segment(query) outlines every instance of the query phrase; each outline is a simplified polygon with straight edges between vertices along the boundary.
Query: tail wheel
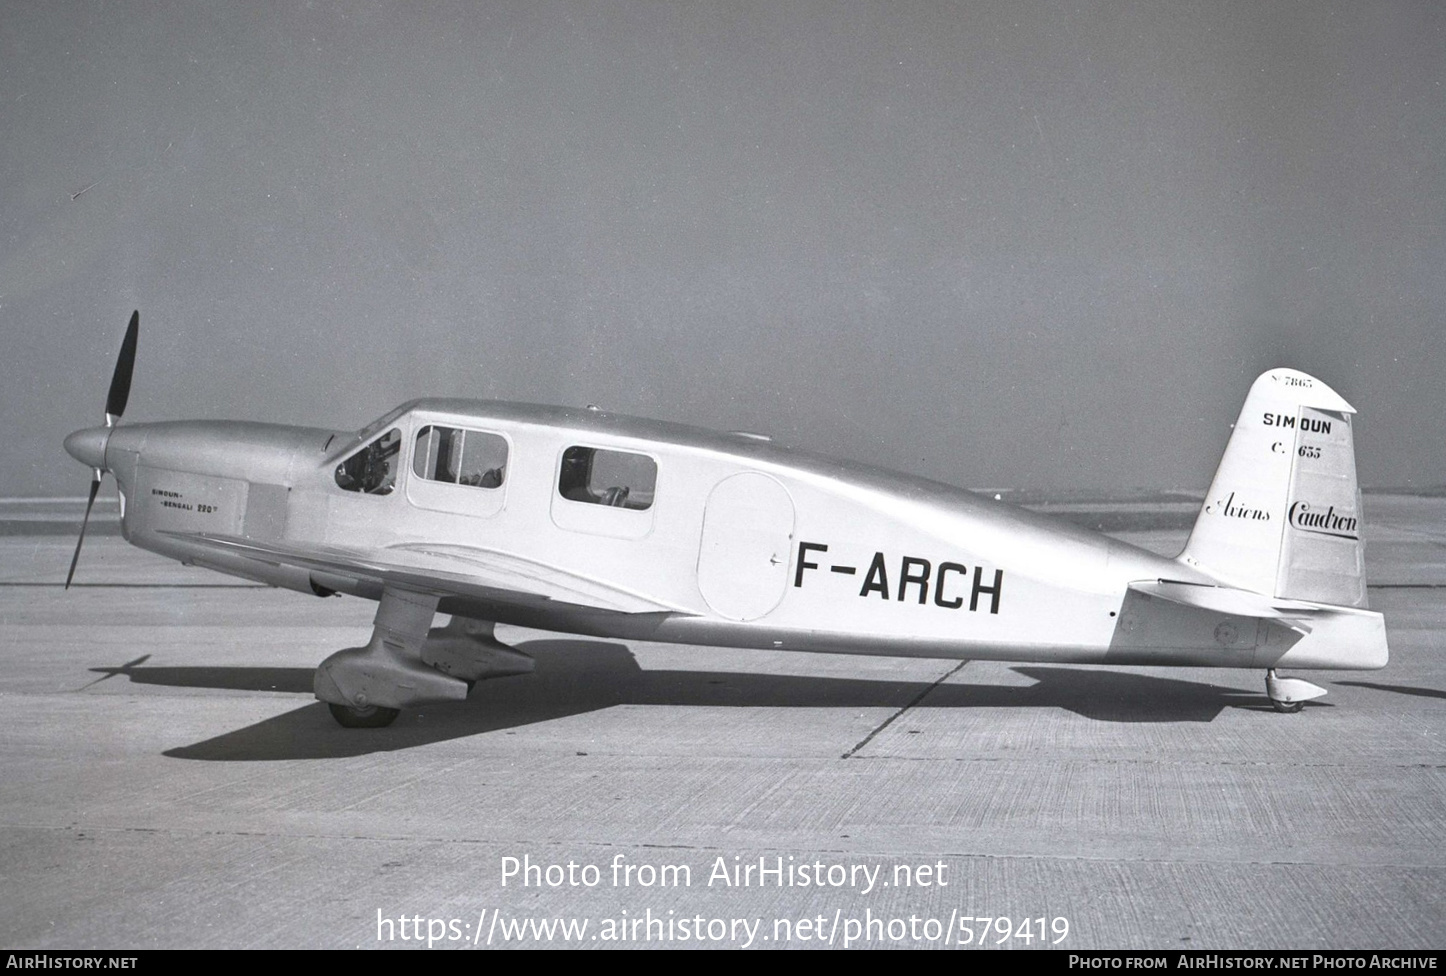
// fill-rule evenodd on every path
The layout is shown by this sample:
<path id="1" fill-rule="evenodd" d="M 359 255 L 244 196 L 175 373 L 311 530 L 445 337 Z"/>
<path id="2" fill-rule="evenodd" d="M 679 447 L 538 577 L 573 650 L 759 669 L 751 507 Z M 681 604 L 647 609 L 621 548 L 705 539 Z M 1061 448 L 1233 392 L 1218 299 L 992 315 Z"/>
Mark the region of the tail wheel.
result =
<path id="1" fill-rule="evenodd" d="M 1267 669 L 1265 684 L 1268 699 L 1273 707 L 1278 713 L 1293 714 L 1302 710 L 1306 701 L 1323 696 L 1326 690 L 1297 678 L 1284 678 L 1278 675 L 1275 669 Z"/>
<path id="2" fill-rule="evenodd" d="M 327 703 L 333 717 L 344 728 L 384 728 L 393 723 L 400 713 L 399 709 L 380 706 L 369 706 L 362 708 Z"/>

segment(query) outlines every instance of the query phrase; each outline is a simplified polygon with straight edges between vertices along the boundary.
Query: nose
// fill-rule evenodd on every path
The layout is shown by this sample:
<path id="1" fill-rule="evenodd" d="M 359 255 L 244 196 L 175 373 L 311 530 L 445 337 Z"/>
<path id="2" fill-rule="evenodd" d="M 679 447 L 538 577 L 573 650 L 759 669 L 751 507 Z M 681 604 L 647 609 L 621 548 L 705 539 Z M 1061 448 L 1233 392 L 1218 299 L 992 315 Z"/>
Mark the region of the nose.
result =
<path id="1" fill-rule="evenodd" d="M 111 428 L 105 427 L 95 427 L 75 431 L 64 440 L 64 448 L 72 457 L 91 468 L 105 471 L 105 454 Z"/>

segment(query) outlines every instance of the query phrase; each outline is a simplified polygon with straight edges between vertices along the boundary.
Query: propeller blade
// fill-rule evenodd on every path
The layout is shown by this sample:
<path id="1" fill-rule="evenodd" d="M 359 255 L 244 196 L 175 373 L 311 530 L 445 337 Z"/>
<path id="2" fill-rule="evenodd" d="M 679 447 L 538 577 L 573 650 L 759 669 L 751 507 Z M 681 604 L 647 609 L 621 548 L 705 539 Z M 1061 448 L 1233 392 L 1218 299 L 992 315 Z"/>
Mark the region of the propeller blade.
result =
<path id="1" fill-rule="evenodd" d="M 139 322 L 139 313 L 136 309 L 131 318 L 119 353 L 105 407 L 108 426 L 123 415 L 129 397 L 136 352 Z"/>
<path id="2" fill-rule="evenodd" d="M 89 496 L 77 544 L 69 569 L 65 585 L 66 590 L 70 587 L 77 565 L 84 538 L 89 516 L 101 484 L 101 475 L 98 471 L 90 487 Z"/>

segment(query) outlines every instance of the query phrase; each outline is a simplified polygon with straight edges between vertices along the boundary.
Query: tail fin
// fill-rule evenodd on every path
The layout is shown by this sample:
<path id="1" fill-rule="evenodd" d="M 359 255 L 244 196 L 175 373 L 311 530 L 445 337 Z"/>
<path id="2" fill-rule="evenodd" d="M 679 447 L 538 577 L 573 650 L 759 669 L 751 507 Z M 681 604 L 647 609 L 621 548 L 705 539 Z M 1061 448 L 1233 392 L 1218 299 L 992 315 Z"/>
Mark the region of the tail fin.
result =
<path id="1" fill-rule="evenodd" d="M 1357 485 L 1351 425 L 1352 406 L 1321 381 L 1292 369 L 1273 369 L 1260 376 L 1251 387 L 1191 536 L 1179 560 L 1230 585 L 1275 597 L 1353 607 L 1366 607 L 1360 495 Z"/>

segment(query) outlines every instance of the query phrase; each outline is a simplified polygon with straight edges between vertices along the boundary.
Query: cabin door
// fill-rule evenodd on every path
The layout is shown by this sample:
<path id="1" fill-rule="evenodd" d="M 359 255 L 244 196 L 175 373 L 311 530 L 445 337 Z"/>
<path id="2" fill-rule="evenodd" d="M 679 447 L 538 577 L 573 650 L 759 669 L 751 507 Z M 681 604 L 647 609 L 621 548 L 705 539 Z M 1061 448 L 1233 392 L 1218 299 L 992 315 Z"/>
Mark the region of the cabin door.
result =
<path id="1" fill-rule="evenodd" d="M 733 475 L 716 485 L 706 503 L 698 567 L 698 587 L 704 599 L 715 612 L 728 619 L 746 621 L 762 618 L 781 602 L 787 587 L 795 515 L 793 503 L 786 489 L 772 477 L 752 472 Z"/>

